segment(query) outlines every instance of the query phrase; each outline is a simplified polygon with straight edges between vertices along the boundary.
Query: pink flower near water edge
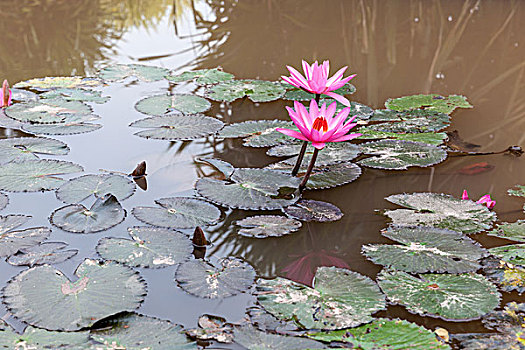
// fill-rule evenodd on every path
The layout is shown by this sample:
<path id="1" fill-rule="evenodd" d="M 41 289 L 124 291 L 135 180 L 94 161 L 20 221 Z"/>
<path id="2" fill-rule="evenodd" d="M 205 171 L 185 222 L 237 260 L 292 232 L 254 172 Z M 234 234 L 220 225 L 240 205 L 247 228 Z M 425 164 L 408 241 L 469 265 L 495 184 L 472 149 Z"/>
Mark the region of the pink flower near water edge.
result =
<path id="1" fill-rule="evenodd" d="M 10 105 L 11 105 L 12 95 L 11 89 L 9 87 L 7 80 L 4 80 L 2 87 L 0 91 L 0 107 L 6 107 Z"/>
<path id="2" fill-rule="evenodd" d="M 353 78 L 355 77 L 355 74 L 345 78 L 342 78 L 347 66 L 343 67 L 330 78 L 329 77 L 329 61 L 325 61 L 320 66 L 316 60 L 311 66 L 303 59 L 302 66 L 306 76 L 304 76 L 291 66 L 287 66 L 291 76 L 290 77 L 282 76 L 282 79 L 288 83 L 296 87 L 315 94 L 323 94 L 333 98 L 346 106 L 350 106 L 350 102 L 344 97 L 338 94 L 331 92 L 340 88 Z"/>
<path id="3" fill-rule="evenodd" d="M 281 128 L 276 128 L 277 131 L 289 136 L 306 141 L 311 141 L 313 146 L 318 149 L 322 149 L 327 142 L 334 142 L 347 141 L 363 135 L 358 133 L 354 134 L 346 134 L 357 124 L 351 122 L 356 118 L 354 117 L 345 122 L 350 110 L 349 106 L 343 109 L 334 117 L 336 109 L 336 101 L 326 108 L 326 102 L 319 108 L 315 100 L 311 100 L 309 112 L 301 103 L 294 101 L 295 110 L 286 106 L 291 119 L 300 131 Z"/>
<path id="4" fill-rule="evenodd" d="M 483 204 L 487 206 L 487 208 L 491 209 L 495 206 L 496 202 L 497 201 L 492 200 L 490 196 L 488 194 L 483 196 L 475 203 L 482 204 Z M 464 190 L 462 195 L 462 199 L 465 200 L 469 200 L 469 198 L 468 194 L 466 190 Z"/>

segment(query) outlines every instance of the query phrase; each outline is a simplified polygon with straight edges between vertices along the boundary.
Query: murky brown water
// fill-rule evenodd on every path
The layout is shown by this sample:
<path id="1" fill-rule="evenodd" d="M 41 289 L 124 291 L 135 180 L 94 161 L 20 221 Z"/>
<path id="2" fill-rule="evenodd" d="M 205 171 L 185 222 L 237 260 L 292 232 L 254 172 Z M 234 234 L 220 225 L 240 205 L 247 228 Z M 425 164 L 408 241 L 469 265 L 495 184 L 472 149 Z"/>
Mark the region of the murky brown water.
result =
<path id="1" fill-rule="evenodd" d="M 387 98 L 419 93 L 464 94 L 475 108 L 453 112 L 452 130 L 457 129 L 464 139 L 482 145 L 482 150 L 500 150 L 514 144 L 525 146 L 525 41 L 525 3 L 518 1 L 363 1 L 286 1 L 256 0 L 237 3 L 229 1 L 153 0 L 142 1 L 108 0 L 1 0 L 0 78 L 14 82 L 34 77 L 62 75 L 86 75 L 109 63 L 141 62 L 179 70 L 220 66 L 240 78 L 277 79 L 287 72 L 285 65 L 300 66 L 300 60 L 330 59 L 332 70 L 347 64 L 357 76 L 353 81 L 358 90 L 351 99 L 380 109 Z M 293 235 L 277 239 L 256 240 L 237 236 L 229 227 L 232 222 L 251 213 L 236 210 L 208 233 L 215 244 L 210 253 L 212 259 L 230 255 L 245 257 L 264 276 L 286 275 L 285 268 L 305 255 L 313 268 L 334 256 L 353 270 L 374 277 L 380 268 L 364 259 L 359 252 L 362 244 L 388 241 L 378 233 L 388 222 L 374 210 L 393 207 L 382 198 L 393 193 L 424 191 L 443 192 L 459 196 L 464 188 L 475 198 L 488 192 L 498 201 L 495 209 L 500 220 L 513 221 L 524 216 L 521 210 L 524 201 L 506 196 L 506 190 L 516 184 L 525 184 L 525 158 L 496 156 L 453 157 L 436 167 L 398 172 L 365 169 L 358 180 L 341 188 L 306 193 L 306 197 L 332 202 L 346 213 L 341 221 L 328 224 L 308 224 Z M 93 133 L 58 138 L 70 145 L 71 153 L 66 158 L 84 166 L 87 173 L 96 173 L 100 168 L 129 172 L 142 159 L 148 162 L 149 188 L 147 192 L 139 191 L 123 204 L 128 212 L 127 220 L 110 231 L 91 235 L 73 235 L 54 228 L 50 240 L 63 240 L 81 251 L 76 258 L 58 266 L 71 276 L 76 266 L 85 256 L 96 256 L 94 248 L 99 238 L 106 236 L 127 236 L 126 227 L 141 224 L 128 213 L 134 206 L 152 204 L 155 198 L 190 193 L 199 173 L 192 159 L 198 155 L 211 154 L 240 167 L 265 165 L 273 161 L 263 150 L 247 149 L 238 142 L 173 144 L 134 137 L 127 125 L 142 116 L 132 107 L 140 98 L 160 92 L 167 83 L 123 86 L 107 89 L 111 102 L 93 108 L 102 117 L 103 129 Z M 205 313 L 224 315 L 231 321 L 239 320 L 254 298 L 243 295 L 216 301 L 196 299 L 179 290 L 173 281 L 173 269 L 142 270 L 150 292 L 139 311 L 193 327 L 199 315 Z M 215 105 L 211 112 L 231 122 L 255 119 L 287 118 L 284 101 L 255 105 L 248 101 L 238 101 L 228 106 Z M 28 213 L 34 216 L 31 225 L 46 225 L 49 214 L 61 205 L 52 193 L 10 195 L 11 203 L 3 213 Z M 402 317 L 432 328 L 439 325 L 457 332 L 481 331 L 480 322 L 454 323 L 411 315 L 401 307 L 391 307 L 380 316 Z M 494 169 L 477 175 L 464 175 L 458 172 L 464 166 L 487 161 Z M 21 270 L 1 262 L 0 285 Z M 501 245 L 504 241 L 478 234 L 477 239 L 487 247 Z"/>

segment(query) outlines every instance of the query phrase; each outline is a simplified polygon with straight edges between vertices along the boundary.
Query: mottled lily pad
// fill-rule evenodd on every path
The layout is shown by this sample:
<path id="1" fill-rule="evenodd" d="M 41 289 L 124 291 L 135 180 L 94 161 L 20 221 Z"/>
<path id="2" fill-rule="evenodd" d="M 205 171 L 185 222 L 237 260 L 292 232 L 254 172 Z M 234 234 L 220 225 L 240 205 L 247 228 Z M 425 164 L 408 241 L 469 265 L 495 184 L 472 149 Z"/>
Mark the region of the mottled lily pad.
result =
<path id="1" fill-rule="evenodd" d="M 365 105 L 354 101 L 350 101 L 350 106 L 349 118 L 355 117 L 355 122 L 364 121 L 368 121 L 371 117 L 375 111 L 370 107 Z M 327 104 L 327 106 L 335 102 L 337 103 L 336 108 L 336 113 L 339 113 L 343 109 L 348 107 L 335 100 L 331 99 L 321 99 L 319 103 L 321 105 L 325 103 Z"/>
<path id="2" fill-rule="evenodd" d="M 419 278 L 400 271 L 391 270 L 382 270 L 378 276 L 378 284 L 391 302 L 404 305 L 411 312 L 427 316 L 437 317 L 451 321 L 465 321 L 477 319 L 493 310 L 499 305 L 500 295 L 496 287 L 483 276 L 475 273 L 457 274 L 422 274 Z"/>
<path id="3" fill-rule="evenodd" d="M 231 102 L 242 97 L 246 96 L 254 102 L 266 102 L 276 100 L 280 98 L 285 94 L 286 90 L 281 84 L 269 81 L 255 80 L 230 80 L 232 81 L 223 82 L 209 88 L 206 92 L 206 96 L 211 99 L 216 101 Z"/>
<path id="4" fill-rule="evenodd" d="M 309 101 L 315 98 L 315 94 L 310 93 L 304 90 L 296 88 L 293 86 L 286 83 L 282 85 L 287 89 L 287 91 L 283 98 L 286 100 L 301 101 Z M 355 93 L 356 89 L 354 85 L 347 83 L 343 87 L 331 92 L 341 95 L 347 95 Z"/>
<path id="5" fill-rule="evenodd" d="M 227 162 L 220 159 L 214 158 L 197 158 L 196 161 L 201 162 L 203 162 L 209 164 L 215 168 L 220 172 L 223 174 L 225 179 L 229 179 L 233 173 L 235 169 L 231 164 Z"/>
<path id="6" fill-rule="evenodd" d="M 92 114 L 88 115 L 69 115 L 65 116 L 64 121 L 59 123 L 49 124 L 23 124 L 21 127 L 23 131 L 34 134 L 53 135 L 69 135 L 85 133 L 95 131 L 103 127 L 101 124 L 89 123 L 92 121 L 100 119 L 98 116 Z"/>
<path id="7" fill-rule="evenodd" d="M 408 96 L 392 99 L 388 99 L 385 104 L 386 108 L 391 110 L 402 111 L 421 109 L 439 112 L 449 114 L 457 108 L 473 108 L 467 101 L 465 97 L 460 95 L 451 95 L 447 97 L 444 97 L 437 94 L 429 94 L 427 95 L 416 95 Z"/>
<path id="8" fill-rule="evenodd" d="M 251 350 L 280 350 L 284 349 L 289 350 L 316 349 L 323 349 L 327 347 L 323 344 L 311 339 L 274 334 L 263 332 L 249 326 L 234 329 L 234 336 L 235 342 L 241 345 L 246 349 Z"/>
<path id="9" fill-rule="evenodd" d="M 4 208 L 9 204 L 9 200 L 8 196 L 2 193 L 0 193 L 0 210 L 6 209 Z"/>
<path id="10" fill-rule="evenodd" d="M 39 95 L 31 91 L 23 89 L 12 88 L 11 90 L 12 94 L 12 100 L 16 102 L 17 102 L 37 101 L 39 99 Z"/>
<path id="11" fill-rule="evenodd" d="M 191 255 L 193 246 L 189 238 L 183 233 L 176 231 L 158 228 L 146 227 L 132 227 L 128 229 L 131 239 L 107 237 L 100 240 L 96 248 L 97 251 L 102 258 L 119 262 L 132 267 L 149 267 L 158 268 L 175 265 L 188 259 Z"/>
<path id="12" fill-rule="evenodd" d="M 62 242 L 48 242 L 26 248 L 20 249 L 20 252 L 14 255 L 10 256 L 7 262 L 12 265 L 19 265 L 17 266 L 26 265 L 31 267 L 33 266 L 47 264 L 58 264 L 74 256 L 79 252 L 75 249 L 67 250 L 63 249 L 69 245 Z"/>
<path id="13" fill-rule="evenodd" d="M 514 265 L 518 265 L 525 266 L 525 244 L 515 244 L 513 245 L 507 245 L 498 247 L 490 248 L 489 251 L 491 254 L 506 262 Z"/>
<path id="14" fill-rule="evenodd" d="M 44 124 L 49 123 L 58 123 L 65 122 L 67 117 L 76 116 L 84 116 L 92 114 L 91 108 L 87 105 L 79 101 L 68 101 L 59 98 L 57 99 L 43 99 L 38 101 L 34 101 L 14 104 L 6 108 L 5 112 L 7 116 L 20 122 L 35 123 L 40 123 Z"/>
<path id="15" fill-rule="evenodd" d="M 244 143 L 245 146 L 258 147 L 267 147 L 291 143 L 297 143 L 298 140 L 274 130 L 279 127 L 282 128 L 296 129 L 292 122 L 288 121 L 274 120 L 252 120 L 239 123 L 235 123 L 226 126 L 216 135 L 220 138 L 245 138 Z"/>
<path id="16" fill-rule="evenodd" d="M 303 224 L 299 221 L 282 216 L 270 215 L 261 215 L 259 216 L 253 216 L 237 221 L 236 225 L 242 227 L 238 232 L 238 234 L 247 237 L 259 238 L 278 237 L 289 234 L 299 229 Z"/>
<path id="17" fill-rule="evenodd" d="M 59 88 L 40 94 L 40 97 L 48 99 L 61 98 L 70 101 L 75 101 L 92 102 L 100 104 L 106 103 L 111 97 L 107 96 L 102 97 L 102 91 L 89 90 L 77 88 Z"/>
<path id="18" fill-rule="evenodd" d="M 222 343 L 232 343 L 234 338 L 232 334 L 233 330 L 232 326 L 227 324 L 225 319 L 221 317 L 217 316 L 209 315 L 203 315 L 199 317 L 198 324 L 200 328 L 189 329 L 185 332 L 192 337 L 202 340 L 210 340 L 212 339 Z"/>
<path id="19" fill-rule="evenodd" d="M 356 180 L 360 176 L 362 172 L 361 168 L 353 163 L 341 163 L 327 166 L 315 167 L 312 172 L 306 186 L 307 189 L 315 190 L 316 189 L 327 189 L 347 184 Z M 298 175 L 303 175 L 303 173 L 299 173 Z"/>
<path id="20" fill-rule="evenodd" d="M 373 156 L 360 160 L 358 163 L 364 166 L 381 169 L 396 170 L 406 170 L 409 166 L 427 167 L 437 164 L 445 160 L 447 156 L 447 152 L 443 149 L 435 146 L 423 143 L 398 140 L 390 140 L 386 139 L 362 144 L 360 145 L 362 153 Z"/>
<path id="21" fill-rule="evenodd" d="M 363 135 L 357 138 L 366 140 L 371 139 L 393 139 L 417 142 L 438 146 L 444 143 L 447 138 L 447 134 L 442 132 L 412 133 L 402 133 L 388 132 L 376 131 L 366 127 L 362 127 L 357 131 Z"/>
<path id="22" fill-rule="evenodd" d="M 170 115 L 144 118 L 130 124 L 131 127 L 146 128 L 148 129 L 133 134 L 148 139 L 168 140 L 172 141 L 181 140 L 192 140 L 197 138 L 206 137 L 215 133 L 223 127 L 224 123 L 217 119 L 198 114 L 194 115 Z"/>
<path id="23" fill-rule="evenodd" d="M 0 256 L 4 257 L 14 254 L 19 251 L 36 245 L 42 242 L 50 235 L 51 231 L 48 227 L 38 227 L 15 231 L 12 230 L 22 225 L 32 218 L 31 216 L 21 215 L 8 215 L 6 216 L 0 216 Z"/>
<path id="24" fill-rule="evenodd" d="M 92 233 L 106 230 L 117 225 L 125 219 L 126 213 L 116 198 L 112 195 L 109 195 L 104 198 L 97 198 L 94 204 L 89 209 L 80 204 L 72 204 L 59 208 L 52 213 L 50 219 L 51 224 L 63 230 L 74 233 Z"/>
<path id="25" fill-rule="evenodd" d="M 96 87 L 101 85 L 102 83 L 99 79 L 93 78 L 89 78 L 77 76 L 62 76 L 60 77 L 54 77 L 36 78 L 16 83 L 13 87 L 18 88 L 28 88 L 36 90 L 45 91 L 52 89 L 63 88 L 91 88 Z"/>
<path id="26" fill-rule="evenodd" d="M 82 167 L 73 163 L 55 160 L 29 160 L 21 162 L 12 162 L 5 164 L 0 167 L 0 189 L 11 192 L 33 192 L 51 190 L 55 189 L 65 182 L 62 178 L 56 177 L 59 175 L 84 171 Z"/>
<path id="27" fill-rule="evenodd" d="M 205 99 L 196 95 L 186 94 L 175 94 L 171 95 L 156 95 L 145 98 L 136 103 L 135 107 L 139 112 L 153 116 L 162 116 L 168 113 L 176 111 L 186 114 L 192 114 L 204 112 L 210 109 L 211 103 Z"/>
<path id="28" fill-rule="evenodd" d="M 287 207 L 282 210 L 287 216 L 301 221 L 310 222 L 310 221 L 325 222 L 337 221 L 344 215 L 340 209 L 331 203 L 321 201 L 302 199 L 293 205 Z"/>
<path id="29" fill-rule="evenodd" d="M 385 308 L 385 298 L 375 283 L 369 278 L 352 271 L 343 268 L 329 267 L 318 267 L 315 275 L 313 288 L 280 277 L 270 280 L 259 279 L 257 283 L 258 302 L 269 312 L 281 320 L 294 320 L 300 327 L 308 329 L 340 329 L 357 326 L 372 321 L 372 314 Z"/>
<path id="30" fill-rule="evenodd" d="M 214 68 L 212 69 L 203 69 L 191 71 L 187 71 L 176 75 L 171 74 L 165 77 L 168 80 L 176 83 L 193 80 L 197 85 L 208 85 L 215 84 L 227 81 L 234 79 L 234 75 L 230 73 L 225 72 L 218 68 Z"/>
<path id="31" fill-rule="evenodd" d="M 390 218 L 395 225 L 410 226 L 429 226 L 447 229 L 468 234 L 476 233 L 490 228 L 496 219 L 496 215 L 485 206 L 469 200 L 463 200 L 455 198 L 449 195 L 437 193 L 413 193 L 411 194 L 402 194 L 392 195 L 386 198 L 389 202 L 405 207 L 409 209 L 386 210 L 384 214 Z"/>
<path id="32" fill-rule="evenodd" d="M 135 191 L 135 185 L 133 181 L 126 177 L 114 174 L 101 174 L 99 175 L 85 175 L 69 180 L 56 190 L 56 195 L 58 199 L 65 203 L 69 204 L 78 203 L 94 195 L 97 198 L 104 198 L 107 194 L 113 194 L 119 202 L 130 197 Z"/>
<path id="33" fill-rule="evenodd" d="M 104 68 L 98 72 L 98 76 L 102 79 L 109 82 L 120 81 L 132 76 L 141 81 L 148 82 L 163 80 L 168 73 L 168 69 L 160 67 L 135 64 L 112 64 L 112 65 Z"/>
<path id="34" fill-rule="evenodd" d="M 508 190 L 508 194 L 512 196 L 514 196 L 525 197 L 525 186 L 521 185 L 516 185 L 515 188 L 511 189 Z"/>
<path id="35" fill-rule="evenodd" d="M 87 259 L 76 269 L 75 274 L 78 278 L 75 282 L 71 282 L 63 273 L 48 265 L 33 267 L 23 271 L 8 282 L 7 286 L 3 290 L 3 300 L 10 312 L 19 319 L 33 326 L 50 330 L 59 330 L 72 331 L 91 326 L 98 320 L 122 311 L 131 311 L 137 308 L 143 300 L 146 293 L 146 286 L 138 273 L 128 267 L 112 262 L 103 262 Z"/>
<path id="36" fill-rule="evenodd" d="M 453 231 L 429 227 L 413 227 L 393 226 L 382 232 L 384 236 L 401 244 L 397 245 L 391 244 L 380 244 L 364 245 L 361 252 L 374 263 L 398 270 L 415 273 L 433 272 L 444 273 L 442 272 L 455 273 L 474 272 L 481 267 L 478 260 L 487 255 L 487 251 L 476 242 L 461 234 Z"/>
<path id="37" fill-rule="evenodd" d="M 525 220 L 519 220 L 512 223 L 503 222 L 505 223 L 498 224 L 494 230 L 488 232 L 488 235 L 515 241 L 521 242 L 525 242 Z"/>
<path id="38" fill-rule="evenodd" d="M 251 265 L 239 259 L 233 258 L 226 258 L 221 260 L 218 266 L 216 267 L 205 261 L 199 259 L 190 261 L 180 264 L 175 275 L 175 279 L 180 287 L 188 293 L 203 298 L 209 298 L 213 299 L 229 297 L 246 291 L 251 287 L 254 281 L 256 273 Z"/>
<path id="39" fill-rule="evenodd" d="M 400 120 L 396 121 L 392 121 L 368 126 L 367 129 L 378 132 L 401 133 L 424 133 L 441 131 L 450 125 L 451 119 L 447 114 L 430 111 L 418 110 L 414 111 L 398 112 L 397 116 Z"/>
<path id="40" fill-rule="evenodd" d="M 514 290 L 521 294 L 525 292 L 525 267 L 517 265 L 509 264 L 504 261 L 491 258 L 487 258 L 483 263 L 483 270 L 486 276 L 490 278 L 493 282 L 497 283 L 501 290 L 506 292 L 510 292 Z"/>
<path id="41" fill-rule="evenodd" d="M 360 153 L 360 147 L 349 142 L 338 142 L 336 143 L 328 143 L 323 149 L 319 151 L 316 161 L 316 166 L 335 164 L 344 162 L 348 162 L 356 158 Z M 294 165 L 297 161 L 297 156 L 299 153 L 302 146 L 302 142 L 301 144 L 297 144 L 279 145 L 271 148 L 267 151 L 267 155 L 277 157 L 296 156 L 282 161 L 285 163 Z M 309 144 L 304 155 L 302 163 L 306 166 L 310 161 L 314 151 L 314 147 Z"/>
<path id="42" fill-rule="evenodd" d="M 58 155 L 66 155 L 69 151 L 69 147 L 64 143 L 58 140 L 39 137 L 22 137 L 18 138 L 14 138 L 0 139 L 0 163 L 5 163 L 13 161 L 19 161 L 39 159 L 35 154 Z"/>

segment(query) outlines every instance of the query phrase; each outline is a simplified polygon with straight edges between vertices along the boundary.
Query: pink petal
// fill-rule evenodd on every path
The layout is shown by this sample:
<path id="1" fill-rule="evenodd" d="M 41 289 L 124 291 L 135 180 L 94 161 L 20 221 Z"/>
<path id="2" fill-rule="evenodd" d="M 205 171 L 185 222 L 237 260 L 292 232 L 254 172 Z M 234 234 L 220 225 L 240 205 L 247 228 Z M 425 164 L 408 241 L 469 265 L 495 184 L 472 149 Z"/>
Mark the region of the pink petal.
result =
<path id="1" fill-rule="evenodd" d="M 357 133 L 353 134 L 347 134 L 336 138 L 332 138 L 327 142 L 337 142 L 346 141 L 362 136 L 362 134 L 360 133 Z"/>
<path id="2" fill-rule="evenodd" d="M 302 134 L 301 133 L 294 130 L 287 129 L 281 128 L 276 128 L 276 131 L 280 132 L 284 134 L 292 137 L 295 138 L 306 141 L 310 141 Z"/>
<path id="3" fill-rule="evenodd" d="M 326 85 L 327 87 L 331 87 L 334 83 L 338 82 L 342 77 L 347 68 L 347 65 L 339 70 L 327 81 Z"/>
<path id="4" fill-rule="evenodd" d="M 326 144 L 327 143 L 322 142 L 318 142 L 312 141 L 312 146 L 315 147 L 315 148 L 320 150 L 324 148 Z"/>
<path id="5" fill-rule="evenodd" d="M 311 79 L 312 74 L 312 70 L 309 65 L 305 60 L 302 60 L 302 64 L 303 70 L 305 73 L 306 79 L 309 80 Z"/>
<path id="6" fill-rule="evenodd" d="M 292 76 L 292 78 L 285 76 L 281 76 L 282 79 L 289 84 L 295 87 L 300 88 L 301 88 L 302 84 L 294 78 Z"/>
<path id="7" fill-rule="evenodd" d="M 286 66 L 289 71 L 292 77 L 303 85 L 305 85 L 302 87 L 308 88 L 308 83 L 307 81 L 297 70 L 290 66 Z"/>
<path id="8" fill-rule="evenodd" d="M 464 190 L 462 196 L 462 200 L 468 200 L 469 198 L 467 191 L 468 190 Z"/>
<path id="9" fill-rule="evenodd" d="M 331 92 L 325 92 L 324 94 L 333 98 L 338 101 L 344 105 L 348 107 L 350 106 L 350 102 L 346 98 L 341 95 Z"/>
<path id="10" fill-rule="evenodd" d="M 323 73 L 323 77 L 325 81 L 328 78 L 329 74 L 329 61 L 327 60 L 325 60 L 322 65 Z"/>

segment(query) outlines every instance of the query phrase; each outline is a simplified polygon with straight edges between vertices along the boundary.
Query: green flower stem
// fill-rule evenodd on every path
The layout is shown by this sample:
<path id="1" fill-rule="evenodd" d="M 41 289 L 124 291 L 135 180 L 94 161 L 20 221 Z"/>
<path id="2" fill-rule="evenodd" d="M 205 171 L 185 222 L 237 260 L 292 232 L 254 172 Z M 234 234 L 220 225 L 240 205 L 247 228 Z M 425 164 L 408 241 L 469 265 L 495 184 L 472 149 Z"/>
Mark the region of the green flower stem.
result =
<path id="1" fill-rule="evenodd" d="M 295 165 L 291 173 L 292 176 L 296 176 L 299 170 L 302 163 L 302 161 L 304 157 L 308 143 L 308 141 L 303 141 L 303 143 L 299 154 Z"/>
<path id="2" fill-rule="evenodd" d="M 300 185 L 299 186 L 299 192 L 302 193 L 305 187 L 313 169 L 319 150 L 316 148 L 314 148 L 314 152 L 312 156 L 311 160 L 305 175 Z"/>

